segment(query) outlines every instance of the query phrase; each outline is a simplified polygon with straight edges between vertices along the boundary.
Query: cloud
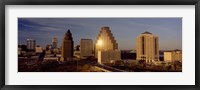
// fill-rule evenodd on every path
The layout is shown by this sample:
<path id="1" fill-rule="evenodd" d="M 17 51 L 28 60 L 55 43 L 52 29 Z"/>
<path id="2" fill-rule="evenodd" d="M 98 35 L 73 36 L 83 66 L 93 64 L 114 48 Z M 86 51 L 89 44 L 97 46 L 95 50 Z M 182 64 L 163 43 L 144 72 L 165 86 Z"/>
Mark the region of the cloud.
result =
<path id="1" fill-rule="evenodd" d="M 63 27 L 59 26 L 61 24 L 51 23 L 53 24 L 48 24 L 46 20 L 46 24 L 43 19 L 42 22 L 39 18 L 38 20 L 32 19 L 24 19 L 23 17 L 22 21 L 20 18 L 21 21 L 18 22 L 19 28 L 19 30 L 22 30 L 24 28 L 29 28 L 27 29 L 32 30 L 47 31 L 63 31 L 65 29 L 63 25 Z"/>
<path id="2" fill-rule="evenodd" d="M 37 28 L 39 29 L 37 30 L 48 31 L 61 31 L 65 29 L 57 27 L 46 26 L 44 27 Z"/>

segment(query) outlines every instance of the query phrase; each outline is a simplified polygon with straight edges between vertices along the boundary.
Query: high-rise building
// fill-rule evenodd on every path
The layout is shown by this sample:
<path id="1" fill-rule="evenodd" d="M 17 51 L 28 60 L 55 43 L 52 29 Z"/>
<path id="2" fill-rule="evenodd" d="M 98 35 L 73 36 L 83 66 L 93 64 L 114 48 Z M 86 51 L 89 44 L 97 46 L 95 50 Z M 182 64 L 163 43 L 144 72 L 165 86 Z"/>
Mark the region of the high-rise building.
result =
<path id="1" fill-rule="evenodd" d="M 102 27 L 99 34 L 98 33 L 97 39 L 95 43 L 95 57 L 99 59 L 101 59 L 98 57 L 107 57 L 103 59 L 105 60 L 98 60 L 99 63 L 107 63 L 111 61 L 109 60 L 120 60 L 121 58 L 121 56 L 118 57 L 120 58 L 112 58 L 115 56 L 113 56 L 114 54 L 107 54 L 108 55 L 110 56 L 104 56 L 105 54 L 103 53 L 120 53 L 120 51 L 118 49 L 118 45 L 112 33 L 111 32 L 110 28 L 105 26 L 106 27 Z M 119 55 L 121 54 L 116 54 L 114 55 Z"/>
<path id="2" fill-rule="evenodd" d="M 172 51 L 165 51 L 164 54 L 164 61 L 169 62 L 178 61 L 182 61 L 182 51 L 180 50 L 174 50 Z"/>
<path id="3" fill-rule="evenodd" d="M 73 40 L 72 35 L 69 29 L 65 34 L 63 39 L 62 46 L 62 52 L 61 56 L 62 54 L 61 61 L 64 61 L 72 59 L 73 55 Z"/>
<path id="4" fill-rule="evenodd" d="M 27 39 L 27 47 L 28 51 L 35 51 L 36 43 L 37 42 L 33 39 Z"/>
<path id="5" fill-rule="evenodd" d="M 143 33 L 136 38 L 136 52 L 137 58 L 135 59 L 140 60 L 145 60 L 147 64 L 148 63 L 154 63 L 154 61 L 158 61 L 159 59 L 159 47 L 158 36 L 156 36 L 151 33 L 146 31 L 146 32 Z"/>
<path id="6" fill-rule="evenodd" d="M 93 53 L 93 43 L 92 39 L 81 39 L 80 44 L 80 53 L 81 51 L 80 55 L 81 53 L 81 58 L 87 57 L 90 56 L 94 56 Z"/>
<path id="7" fill-rule="evenodd" d="M 56 49 L 57 48 L 57 44 L 58 42 L 57 37 L 54 36 L 52 39 L 52 49 Z"/>

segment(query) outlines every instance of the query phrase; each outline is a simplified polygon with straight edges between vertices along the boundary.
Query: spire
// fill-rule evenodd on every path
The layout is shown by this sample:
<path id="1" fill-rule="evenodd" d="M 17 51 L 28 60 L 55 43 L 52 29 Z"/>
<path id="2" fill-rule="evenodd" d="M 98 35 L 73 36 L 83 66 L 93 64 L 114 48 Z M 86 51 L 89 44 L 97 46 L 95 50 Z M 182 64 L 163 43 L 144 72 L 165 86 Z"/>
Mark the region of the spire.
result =
<path id="1" fill-rule="evenodd" d="M 72 40 L 72 38 L 73 40 L 72 35 L 69 29 L 68 30 L 65 34 L 64 39 L 67 40 Z"/>
<path id="2" fill-rule="evenodd" d="M 70 29 L 68 29 L 68 31 L 64 34 L 68 35 L 71 35 Z"/>
<path id="3" fill-rule="evenodd" d="M 68 29 L 67 33 L 70 33 L 71 35 L 70 29 Z"/>

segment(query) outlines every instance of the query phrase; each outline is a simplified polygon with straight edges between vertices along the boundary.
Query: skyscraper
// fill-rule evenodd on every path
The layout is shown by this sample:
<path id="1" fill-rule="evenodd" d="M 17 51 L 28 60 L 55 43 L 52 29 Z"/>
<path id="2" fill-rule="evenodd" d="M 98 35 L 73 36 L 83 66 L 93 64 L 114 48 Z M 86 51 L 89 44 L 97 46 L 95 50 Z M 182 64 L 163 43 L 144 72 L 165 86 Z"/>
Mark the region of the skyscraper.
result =
<path id="1" fill-rule="evenodd" d="M 61 61 L 63 61 L 70 60 L 73 56 L 73 40 L 72 35 L 69 29 L 65 34 L 63 39 L 62 46 L 62 56 Z"/>
<path id="2" fill-rule="evenodd" d="M 109 63 L 111 59 L 112 60 L 117 60 L 121 59 L 121 58 L 120 54 L 116 54 L 116 53 L 120 53 L 120 51 L 118 51 L 118 45 L 112 33 L 111 32 L 110 28 L 105 26 L 106 27 L 102 27 L 99 34 L 98 33 L 97 39 L 95 43 L 95 57 L 98 58 L 98 62 L 101 63 Z M 105 55 L 110 55 L 108 56 L 103 56 Z M 115 57 L 115 58 L 112 57 L 116 56 Z M 106 53 L 108 54 L 103 54 Z"/>
<path id="3" fill-rule="evenodd" d="M 80 53 L 81 51 L 80 55 L 81 53 L 81 58 L 88 57 L 89 56 L 93 56 L 93 43 L 92 39 L 81 39 L 80 44 Z"/>
<path id="4" fill-rule="evenodd" d="M 146 31 L 146 32 L 143 33 L 136 38 L 136 52 L 137 58 L 135 59 L 140 60 L 145 60 L 147 64 L 148 62 L 149 64 L 155 62 L 153 61 L 158 61 L 159 59 L 159 47 L 158 36 L 156 36 L 151 33 Z"/>
<path id="5" fill-rule="evenodd" d="M 27 39 L 27 47 L 28 51 L 35 51 L 36 43 L 37 42 L 33 39 Z"/>
<path id="6" fill-rule="evenodd" d="M 54 36 L 52 39 L 52 49 L 56 49 L 57 48 L 57 44 L 58 42 L 57 37 Z"/>

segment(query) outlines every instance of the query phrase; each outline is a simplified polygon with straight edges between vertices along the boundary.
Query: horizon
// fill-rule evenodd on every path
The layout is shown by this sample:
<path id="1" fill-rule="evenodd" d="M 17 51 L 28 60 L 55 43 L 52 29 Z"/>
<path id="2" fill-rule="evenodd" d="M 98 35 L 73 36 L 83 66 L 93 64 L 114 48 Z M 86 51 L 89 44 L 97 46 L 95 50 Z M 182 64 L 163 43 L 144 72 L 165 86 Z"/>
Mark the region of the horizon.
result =
<path id="1" fill-rule="evenodd" d="M 119 50 L 136 50 L 136 42 L 135 40 L 137 36 L 146 31 L 147 31 L 155 35 L 159 36 L 159 51 L 162 50 L 173 50 L 178 49 L 182 50 L 182 19 L 180 18 L 18 18 L 18 45 L 21 44 L 25 44 L 26 46 L 26 39 L 30 38 L 36 40 L 36 45 L 39 45 L 45 48 L 47 44 L 51 44 L 52 39 L 55 35 L 56 36 L 58 40 L 58 47 L 60 48 L 62 40 L 63 37 L 65 32 L 69 29 L 71 31 L 74 43 L 74 48 L 76 45 L 80 45 L 80 40 L 83 39 L 92 39 L 94 44 L 99 33 L 101 27 L 106 26 L 110 27 L 111 32 L 115 38 L 119 46 L 118 47 Z M 125 43 L 130 43 L 128 44 L 123 44 Z M 120 30 L 124 30 L 124 32 L 122 31 Z"/>

